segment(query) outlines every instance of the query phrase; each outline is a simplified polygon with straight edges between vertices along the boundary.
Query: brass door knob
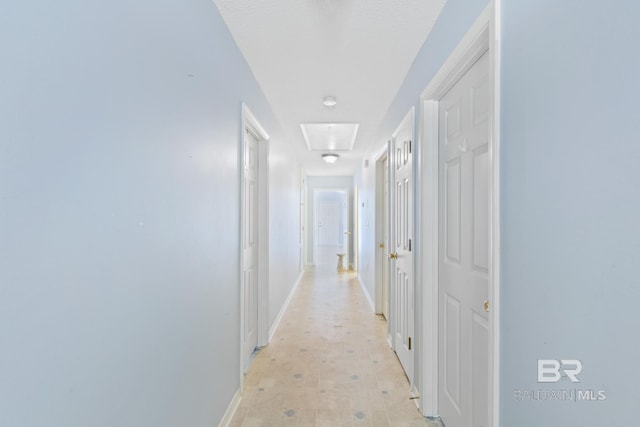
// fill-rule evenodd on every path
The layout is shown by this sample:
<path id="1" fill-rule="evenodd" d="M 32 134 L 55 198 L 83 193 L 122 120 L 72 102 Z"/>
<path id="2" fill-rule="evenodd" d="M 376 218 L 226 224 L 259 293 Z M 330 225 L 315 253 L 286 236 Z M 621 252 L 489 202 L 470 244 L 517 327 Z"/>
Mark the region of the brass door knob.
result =
<path id="1" fill-rule="evenodd" d="M 395 253 L 390 253 L 389 255 L 389 259 L 398 259 L 398 254 L 394 252 Z"/>
<path id="2" fill-rule="evenodd" d="M 484 303 L 484 308 L 486 312 L 489 312 L 489 304 L 488 300 L 485 300 Z"/>
<path id="3" fill-rule="evenodd" d="M 385 247 L 384 243 L 380 243 L 379 246 L 379 248 L 384 248 Z"/>

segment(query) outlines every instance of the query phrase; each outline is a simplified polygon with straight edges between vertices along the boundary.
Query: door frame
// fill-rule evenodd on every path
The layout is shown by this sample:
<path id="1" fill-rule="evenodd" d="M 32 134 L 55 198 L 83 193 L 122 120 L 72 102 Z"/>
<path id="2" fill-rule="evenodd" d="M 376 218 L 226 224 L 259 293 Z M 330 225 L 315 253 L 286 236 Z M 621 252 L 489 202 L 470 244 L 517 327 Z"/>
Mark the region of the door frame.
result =
<path id="1" fill-rule="evenodd" d="M 387 211 L 387 222 L 386 226 L 389 227 L 389 200 L 384 198 L 384 162 L 387 161 L 387 169 L 389 166 L 390 156 L 389 152 L 390 142 L 387 142 L 382 150 L 378 154 L 374 156 L 375 162 L 375 243 L 375 273 L 375 310 L 376 314 L 382 314 L 383 310 L 383 263 L 388 262 L 387 253 L 389 247 L 380 248 L 379 245 L 384 239 L 384 229 L 385 225 L 382 220 L 385 216 L 385 206 Z M 390 342 L 389 328 L 387 340 Z M 387 179 L 391 175 L 387 171 Z M 389 246 L 389 241 L 384 243 Z M 386 319 L 388 325 L 390 319 Z M 389 268 L 386 273 L 389 273 Z"/>
<path id="2" fill-rule="evenodd" d="M 244 201 L 244 134 L 246 129 L 258 138 L 258 181 L 257 185 L 259 213 L 257 235 L 258 247 L 257 326 L 257 345 L 261 347 L 266 346 L 269 341 L 268 297 L 269 293 L 269 187 L 268 174 L 269 136 L 253 114 L 247 105 L 243 101 L 241 116 L 241 133 L 239 154 L 240 184 L 240 270 L 239 279 L 241 284 L 244 267 L 242 244 L 244 240 L 244 223 L 246 219 Z M 243 286 L 240 286 L 240 353 L 242 358 L 242 335 L 244 328 L 245 311 Z M 241 360 L 240 367 L 241 385 L 243 376 L 247 360 Z"/>
<path id="3" fill-rule="evenodd" d="M 306 234 L 307 222 L 307 194 L 306 177 L 303 169 L 301 167 L 300 172 L 300 226 L 299 230 L 300 234 L 299 239 L 300 249 L 299 272 L 302 273 L 306 264 L 307 254 L 307 247 L 306 242 L 307 238 Z"/>
<path id="4" fill-rule="evenodd" d="M 422 337 L 420 343 L 431 343 L 436 345 L 420 345 L 421 374 L 419 379 L 422 396 L 420 403 L 421 412 L 427 416 L 439 416 L 438 387 L 438 336 L 439 332 L 438 313 L 439 280 L 438 263 L 438 233 L 439 184 L 438 175 L 438 115 L 439 101 L 484 53 L 488 52 L 490 65 L 490 122 L 489 126 L 490 198 L 490 246 L 489 299 L 491 306 L 489 313 L 489 362 L 488 366 L 489 390 L 489 426 L 499 426 L 499 355 L 500 337 L 499 332 L 500 296 L 500 170 L 499 121 L 500 79 L 499 0 L 492 0 L 476 20 L 427 86 L 420 96 L 420 108 L 418 156 L 419 195 L 417 204 L 419 223 L 417 232 L 422 243 L 419 249 L 416 276 L 420 278 L 423 285 L 418 324 L 421 330 L 415 332 Z"/>
<path id="5" fill-rule="evenodd" d="M 353 191 L 352 216 L 351 233 L 349 236 L 351 243 L 349 250 L 353 255 L 351 262 L 349 265 L 349 270 L 357 272 L 358 269 L 359 236 L 359 215 L 360 211 L 358 203 L 359 203 L 359 191 L 358 186 L 354 184 Z M 346 203 L 349 203 L 348 198 Z"/>
<path id="6" fill-rule="evenodd" d="M 351 212 L 350 199 L 351 189 L 347 187 L 319 187 L 312 190 L 313 204 L 313 221 L 311 233 L 312 233 L 312 254 L 311 265 L 316 265 L 317 259 L 318 245 L 318 193 L 325 192 L 332 192 L 339 193 L 345 197 L 346 214 L 343 216 L 341 211 L 341 220 L 343 223 L 343 228 L 351 228 L 353 224 L 350 222 Z M 350 254 L 347 253 L 344 260 L 347 267 L 349 266 Z M 352 234 L 347 237 L 348 241 L 348 250 L 351 251 L 351 242 Z"/>

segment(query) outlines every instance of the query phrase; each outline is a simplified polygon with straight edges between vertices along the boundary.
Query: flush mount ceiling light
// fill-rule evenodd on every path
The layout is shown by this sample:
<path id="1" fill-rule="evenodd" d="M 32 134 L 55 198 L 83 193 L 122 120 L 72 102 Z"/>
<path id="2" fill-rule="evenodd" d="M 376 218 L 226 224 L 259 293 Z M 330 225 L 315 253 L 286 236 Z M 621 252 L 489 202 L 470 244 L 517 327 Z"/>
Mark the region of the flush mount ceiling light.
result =
<path id="1" fill-rule="evenodd" d="M 332 96 L 327 96 L 323 98 L 323 105 L 326 107 L 334 107 L 337 103 L 336 98 Z"/>
<path id="2" fill-rule="evenodd" d="M 327 154 L 323 154 L 322 157 L 324 161 L 331 164 L 336 162 L 339 156 L 338 155 L 338 154 L 333 153 L 329 153 Z"/>

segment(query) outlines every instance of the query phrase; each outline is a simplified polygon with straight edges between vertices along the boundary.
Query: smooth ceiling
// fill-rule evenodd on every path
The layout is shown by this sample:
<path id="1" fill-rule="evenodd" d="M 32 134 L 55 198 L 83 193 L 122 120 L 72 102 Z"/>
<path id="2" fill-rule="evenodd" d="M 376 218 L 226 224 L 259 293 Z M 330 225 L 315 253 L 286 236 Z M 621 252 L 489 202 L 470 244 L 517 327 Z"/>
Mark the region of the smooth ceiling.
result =
<path id="1" fill-rule="evenodd" d="M 299 153 L 305 172 L 309 175 L 352 175 L 361 162 L 369 147 L 380 142 L 375 140 L 375 133 L 414 59 L 429 33 L 444 4 L 443 0 L 214 0 L 233 36 L 258 81 L 294 150 Z M 300 126 L 304 123 L 359 123 L 359 131 L 352 151 L 341 154 L 340 160 L 331 166 L 323 162 L 319 152 L 308 150 Z M 323 98 L 328 95 L 337 97 L 337 106 L 328 108 L 323 105 Z"/>

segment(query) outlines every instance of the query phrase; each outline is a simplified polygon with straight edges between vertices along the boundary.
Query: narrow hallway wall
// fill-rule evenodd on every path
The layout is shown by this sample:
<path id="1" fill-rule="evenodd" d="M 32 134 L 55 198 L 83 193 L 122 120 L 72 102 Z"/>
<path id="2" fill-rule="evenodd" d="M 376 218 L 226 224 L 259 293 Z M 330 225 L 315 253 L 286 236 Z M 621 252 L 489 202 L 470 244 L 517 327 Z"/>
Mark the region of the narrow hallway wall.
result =
<path id="1" fill-rule="evenodd" d="M 63 0 L 56 2 L 4 2 L 0 8 L 0 46 L 4 63 L 0 85 L 0 361 L 0 425 L 8 427 L 63 426 L 178 427 L 210 427 L 218 424 L 240 384 L 239 341 L 239 139 L 241 135 L 241 102 L 245 101 L 272 138 L 272 154 L 277 164 L 296 164 L 261 91 L 213 3 L 208 0 L 173 1 L 153 0 L 94 2 Z M 300 224 L 291 204 L 277 204 L 292 188 L 292 173 L 272 173 L 272 217 Z M 274 294 L 286 293 L 297 273 L 299 260 L 289 253 L 273 266 Z M 276 221 L 272 234 L 275 239 L 282 234 Z M 277 312 L 279 297 L 269 310 Z"/>
<path id="2" fill-rule="evenodd" d="M 500 426 L 632 425 L 637 420 L 633 405 L 640 397 L 636 382 L 640 347 L 633 334 L 640 326 L 635 304 L 640 298 L 635 264 L 640 248 L 640 229 L 637 224 L 640 146 L 636 142 L 640 129 L 634 115 L 640 95 L 640 62 L 635 44 L 640 35 L 637 24 L 640 7 L 631 1 L 614 2 L 604 15 L 597 3 L 534 1 L 503 1 L 502 21 L 501 178 L 502 223 L 500 413 Z M 467 0 L 449 1 L 409 72 L 379 131 L 378 145 L 370 154 L 378 153 L 411 105 L 418 108 L 419 95 L 487 2 Z M 584 366 L 577 385 L 565 377 L 552 386 L 538 382 L 537 359 L 579 359 Z M 365 200 L 374 194 L 375 168 L 361 169 L 354 178 Z M 548 401 L 533 392 L 555 390 L 582 391 L 583 401 Z M 375 241 L 361 244 L 360 260 L 375 260 Z M 365 286 L 373 292 L 373 270 L 360 273 Z M 368 203 L 368 211 L 361 210 L 362 218 L 373 215 L 375 203 Z M 530 399 L 519 399 L 516 392 L 529 394 Z"/>
<path id="3" fill-rule="evenodd" d="M 301 276 L 302 272 L 300 267 L 302 254 L 301 247 L 300 225 L 301 219 L 300 213 L 301 205 L 301 178 L 302 170 L 297 160 L 291 156 L 292 151 L 289 141 L 280 138 L 271 140 L 270 149 L 269 170 L 270 200 L 269 204 L 270 212 L 269 283 L 269 327 L 273 328 L 276 319 L 294 286 Z"/>

